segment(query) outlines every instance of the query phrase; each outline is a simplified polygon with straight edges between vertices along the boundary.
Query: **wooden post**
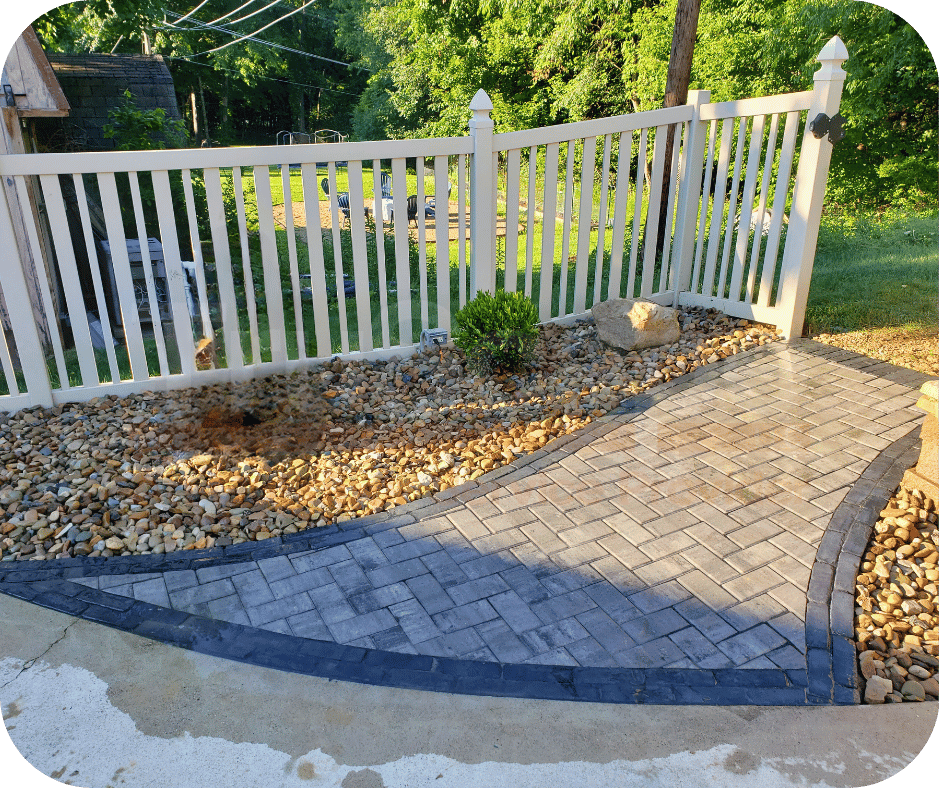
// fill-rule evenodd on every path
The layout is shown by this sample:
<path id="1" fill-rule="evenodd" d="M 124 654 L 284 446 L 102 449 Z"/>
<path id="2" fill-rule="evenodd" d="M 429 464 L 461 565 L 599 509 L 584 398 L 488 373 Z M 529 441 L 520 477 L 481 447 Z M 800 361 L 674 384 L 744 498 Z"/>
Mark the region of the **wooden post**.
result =
<path id="1" fill-rule="evenodd" d="M 2 186 L 10 212 L 18 254 L 23 263 L 29 294 L 29 301 L 40 332 L 44 339 L 48 338 L 52 329 L 50 322 L 55 320 L 55 315 L 47 315 L 43 308 L 37 278 L 47 274 L 41 249 L 32 249 L 27 236 L 25 222 L 36 220 L 35 212 L 30 216 L 24 216 L 18 196 L 18 188 L 12 178 L 4 178 Z M 26 150 L 17 109 L 13 107 L 3 107 L 0 128 L 0 154 L 25 154 Z M 8 325 L 7 313 L 11 310 L 9 298 L 0 298 L 0 321 Z M 27 194 L 29 198 L 30 205 L 35 206 L 38 202 L 30 191 L 28 181 L 26 181 Z"/>
<path id="2" fill-rule="evenodd" d="M 470 226 L 471 247 L 470 298 L 474 298 L 479 289 L 494 294 L 496 285 L 495 246 L 495 226 L 496 196 L 493 192 L 494 169 L 493 164 L 493 121 L 490 116 L 493 106 L 491 98 L 480 88 L 469 105 L 473 115 L 469 122 L 470 134 L 473 140 L 473 154 L 471 166 L 471 189 Z"/>
<path id="3" fill-rule="evenodd" d="M 808 114 L 802 142 L 778 290 L 781 310 L 786 320 L 779 326 L 787 340 L 801 337 L 815 254 L 822 208 L 833 144 L 825 137 L 816 139 L 809 126 L 821 112 L 831 117 L 838 113 L 846 72 L 840 67 L 848 57 L 847 49 L 839 37 L 834 35 L 816 58 L 822 65 L 814 76 L 814 95 Z"/>
<path id="4" fill-rule="evenodd" d="M 0 202 L 0 247 L 8 252 L 0 256 L 0 283 L 7 303 L 10 307 L 9 317 L 16 342 L 19 359 L 30 399 L 30 406 L 38 405 L 49 408 L 54 404 L 41 339 L 32 309 L 28 308 L 30 298 L 23 263 L 20 259 L 12 217 L 13 206 L 8 202 L 10 191 L 4 189 L 5 196 Z M 13 186 L 12 176 L 3 175 L 4 186 Z M 17 308 L 17 305 L 27 305 L 27 308 Z"/>

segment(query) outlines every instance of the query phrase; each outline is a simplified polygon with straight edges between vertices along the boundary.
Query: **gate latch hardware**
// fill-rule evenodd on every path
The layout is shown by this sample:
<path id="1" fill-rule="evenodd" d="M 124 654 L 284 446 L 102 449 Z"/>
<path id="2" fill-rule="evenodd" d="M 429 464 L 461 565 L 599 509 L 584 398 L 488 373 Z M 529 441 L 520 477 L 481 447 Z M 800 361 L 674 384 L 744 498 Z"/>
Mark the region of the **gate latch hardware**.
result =
<path id="1" fill-rule="evenodd" d="M 820 139 L 828 133 L 828 138 L 831 144 L 835 144 L 840 141 L 845 137 L 845 133 L 844 126 L 845 118 L 838 113 L 830 118 L 824 113 L 820 113 L 810 124 L 810 130 L 813 134 L 815 138 Z"/>

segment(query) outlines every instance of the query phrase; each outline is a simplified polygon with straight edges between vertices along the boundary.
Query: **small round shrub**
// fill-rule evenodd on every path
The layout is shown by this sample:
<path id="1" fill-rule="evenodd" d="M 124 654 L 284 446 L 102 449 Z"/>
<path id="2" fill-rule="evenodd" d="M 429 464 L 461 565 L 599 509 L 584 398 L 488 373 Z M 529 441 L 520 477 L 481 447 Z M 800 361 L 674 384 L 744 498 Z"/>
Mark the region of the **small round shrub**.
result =
<path id="1" fill-rule="evenodd" d="M 498 290 L 494 296 L 485 291 L 481 291 L 455 315 L 456 329 L 453 336 L 454 344 L 466 354 L 469 369 L 477 374 L 488 375 L 501 372 L 518 372 L 523 370 L 531 363 L 538 338 L 538 313 L 536 305 L 522 293 L 509 293 Z"/>

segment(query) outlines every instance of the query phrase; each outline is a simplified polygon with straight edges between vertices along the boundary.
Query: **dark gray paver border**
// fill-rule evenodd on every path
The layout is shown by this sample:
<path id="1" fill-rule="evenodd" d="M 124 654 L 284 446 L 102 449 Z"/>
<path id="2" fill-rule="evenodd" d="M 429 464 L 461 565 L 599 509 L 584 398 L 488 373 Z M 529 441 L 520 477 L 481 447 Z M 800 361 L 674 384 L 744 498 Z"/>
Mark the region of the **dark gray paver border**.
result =
<path id="1" fill-rule="evenodd" d="M 806 612 L 807 664 L 805 669 L 637 669 L 576 667 L 472 661 L 363 648 L 298 637 L 202 617 L 88 588 L 73 581 L 82 577 L 191 570 L 328 548 L 454 509 L 503 485 L 544 468 L 679 391 L 718 377 L 763 355 L 787 352 L 793 345 L 771 344 L 699 369 L 633 398 L 583 430 L 554 440 L 550 445 L 475 481 L 376 515 L 269 540 L 169 555 L 66 559 L 44 562 L 0 562 L 0 592 L 47 608 L 197 652 L 276 669 L 365 684 L 475 695 L 615 703 L 717 705 L 842 705 L 859 703 L 853 627 L 855 575 L 877 514 L 917 455 L 917 428 L 876 457 L 850 491 L 831 520 L 811 573 Z M 806 340 L 798 340 L 798 349 L 913 387 L 930 377 Z"/>

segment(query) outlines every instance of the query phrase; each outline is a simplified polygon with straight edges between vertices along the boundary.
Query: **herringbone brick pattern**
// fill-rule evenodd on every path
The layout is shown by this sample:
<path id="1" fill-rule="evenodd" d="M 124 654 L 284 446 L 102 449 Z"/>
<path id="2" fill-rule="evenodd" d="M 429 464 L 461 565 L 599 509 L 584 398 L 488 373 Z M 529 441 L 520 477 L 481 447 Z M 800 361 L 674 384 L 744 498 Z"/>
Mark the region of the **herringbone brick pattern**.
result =
<path id="1" fill-rule="evenodd" d="M 855 480 L 879 452 L 912 429 L 921 414 L 913 406 L 916 396 L 908 387 L 793 347 L 755 358 L 711 380 L 681 388 L 638 415 L 616 417 L 594 428 L 575 451 L 562 446 L 539 470 L 507 476 L 505 484 L 444 513 L 404 524 L 331 548 L 195 570 L 92 578 L 81 581 L 107 591 L 196 614 L 304 637 L 394 651 L 489 661 L 608 667 L 739 668 L 798 668 L 805 665 L 804 613 L 810 572 L 829 519 Z"/>

